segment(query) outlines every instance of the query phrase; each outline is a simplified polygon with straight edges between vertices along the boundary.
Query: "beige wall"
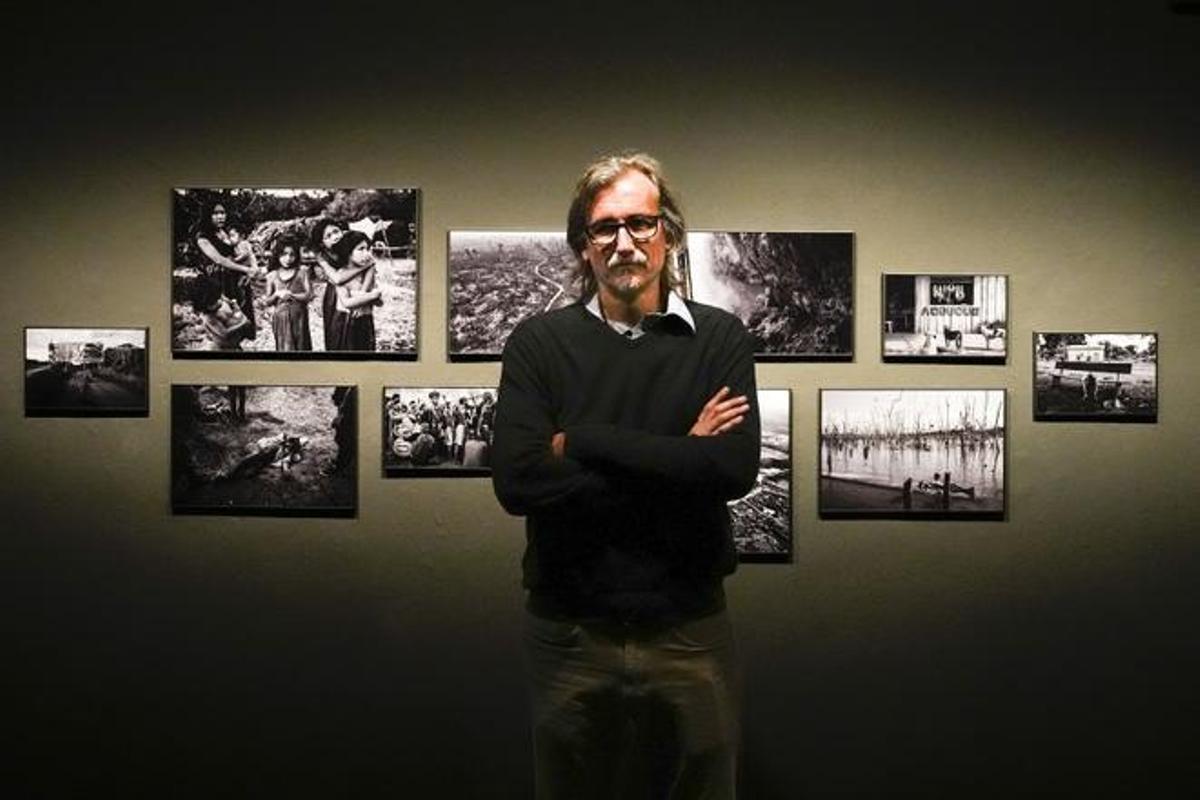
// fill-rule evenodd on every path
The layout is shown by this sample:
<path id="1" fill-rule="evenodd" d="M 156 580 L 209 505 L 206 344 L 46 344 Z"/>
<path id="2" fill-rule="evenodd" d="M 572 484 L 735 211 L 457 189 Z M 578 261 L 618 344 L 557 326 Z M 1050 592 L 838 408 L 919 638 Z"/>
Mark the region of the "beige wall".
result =
<path id="1" fill-rule="evenodd" d="M 258 49 L 279 17 L 243 12 L 234 33 L 187 29 L 187 18 L 41 19 L 20 37 L 0 200 L 5 286 L 0 298 L 5 391 L 1 396 L 7 651 L 33 715 L 24 737 L 32 770 L 70 758 L 38 781 L 60 786 L 109 781 L 301 794 L 405 787 L 408 796 L 525 797 L 529 791 L 519 654 L 521 521 L 501 512 L 485 479 L 382 480 L 378 402 L 383 386 L 494 384 L 499 365 L 446 363 L 446 231 L 459 228 L 560 229 L 576 172 L 597 152 L 635 145 L 665 161 L 696 229 L 851 230 L 856 234 L 854 363 L 759 365 L 759 385 L 793 389 L 794 558 L 789 565 L 745 565 L 728 585 L 747 668 L 746 785 L 750 798 L 951 790 L 977 795 L 1040 786 L 1132 786 L 1173 775 L 1184 747 L 1170 732 L 1194 690 L 1197 562 L 1196 436 L 1200 383 L 1194 347 L 1197 300 L 1197 59 L 1200 18 L 1175 16 L 1151 2 L 895 12 L 798 11 L 785 18 L 697 9 L 674 26 L 629 32 L 631 6 L 592 17 L 524 14 L 480 23 L 402 19 L 399 10 L 327 21 L 318 42 L 305 33 L 283 62 Z M 419 362 L 299 363 L 173 361 L 169 354 L 169 189 L 203 184 L 415 186 L 422 188 Z M 355 520 L 171 517 L 168 494 L 169 385 L 174 382 L 345 382 L 360 386 L 360 510 Z M 1003 523 L 818 521 L 814 510 L 818 387 L 1006 387 L 1009 400 L 1009 516 Z M 150 326 L 151 416 L 147 419 L 23 419 L 20 334 L 24 325 Z M 1160 337 L 1160 421 L 1153 426 L 1032 423 L 1033 330 L 1156 330 Z M 881 364 L 879 335 L 882 271 L 1008 273 L 1010 358 L 1004 367 Z"/>

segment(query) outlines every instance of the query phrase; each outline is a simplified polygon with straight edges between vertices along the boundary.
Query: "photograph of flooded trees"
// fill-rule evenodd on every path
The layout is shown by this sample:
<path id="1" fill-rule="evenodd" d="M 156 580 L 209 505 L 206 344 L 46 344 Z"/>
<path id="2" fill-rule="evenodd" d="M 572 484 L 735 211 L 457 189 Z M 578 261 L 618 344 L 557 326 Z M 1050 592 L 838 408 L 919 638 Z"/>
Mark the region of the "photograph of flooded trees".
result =
<path id="1" fill-rule="evenodd" d="M 171 500 L 174 513 L 295 516 L 355 516 L 357 503 L 357 389 L 352 386 L 297 385 L 171 385 Z"/>
<path id="2" fill-rule="evenodd" d="M 823 517 L 864 517 L 1002 519 L 1005 511 L 1006 392 L 1002 389 L 859 389 L 820 391 L 819 513 Z"/>
<path id="3" fill-rule="evenodd" d="M 105 416 L 144 417 L 149 415 L 147 344 L 148 328 L 101 328 L 25 327 L 25 416 L 30 417 L 56 417 Z"/>
<path id="4" fill-rule="evenodd" d="M 567 243 L 565 232 L 450 231 L 448 247 L 448 356 L 453 361 L 498 360 L 509 335 L 522 319 L 568 305 L 576 300 L 577 286 L 572 284 L 577 260 Z"/>
<path id="5" fill-rule="evenodd" d="M 498 393 L 496 387 L 416 388 L 386 387 L 384 391 L 383 424 L 383 468 L 385 477 L 411 477 L 427 475 L 456 476 L 490 475 L 490 453 L 493 441 L 495 410 Z"/>
<path id="6" fill-rule="evenodd" d="M 1130 333 L 1036 332 L 1034 336 L 1034 419 L 1038 421 L 1129 422 L 1155 423 L 1158 413 L 1157 368 L 1157 333 Z"/>
<path id="7" fill-rule="evenodd" d="M 853 353 L 853 234 L 848 232 L 820 233 L 778 232 L 692 232 L 688 232 L 686 251 L 680 254 L 680 270 L 686 296 L 699 302 L 720 307 L 738 316 L 756 339 L 756 357 L 760 360 L 851 360 Z"/>
<path id="8" fill-rule="evenodd" d="M 735 545 L 740 560 L 749 562 L 760 561 L 789 561 L 792 555 L 791 500 L 792 469 L 791 464 L 791 414 L 790 389 L 761 389 L 756 393 L 761 423 L 760 464 L 756 484 L 747 495 L 729 503 Z"/>
<path id="9" fill-rule="evenodd" d="M 417 355 L 418 234 L 418 189 L 377 189 L 181 188 L 173 190 L 172 305 L 172 352 L 175 357 L 208 358 L 331 359 L 415 359 Z"/>

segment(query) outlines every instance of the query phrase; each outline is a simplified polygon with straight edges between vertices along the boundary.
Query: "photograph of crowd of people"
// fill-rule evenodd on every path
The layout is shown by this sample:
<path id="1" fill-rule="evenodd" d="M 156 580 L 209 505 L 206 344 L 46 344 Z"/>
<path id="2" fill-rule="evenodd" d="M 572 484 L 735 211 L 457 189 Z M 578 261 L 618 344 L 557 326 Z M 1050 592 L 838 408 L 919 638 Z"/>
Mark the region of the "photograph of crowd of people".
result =
<path id="1" fill-rule="evenodd" d="M 1157 422 L 1158 406 L 1157 377 L 1157 352 L 1158 338 L 1156 333 L 1124 333 L 1040 332 L 1034 334 L 1035 377 L 1034 382 L 1034 419 L 1040 421 Z"/>
<path id="2" fill-rule="evenodd" d="M 25 415 L 29 417 L 60 416 L 147 416 L 149 412 L 147 347 L 148 328 L 99 328 L 25 327 L 25 380 L 24 385 Z"/>
<path id="3" fill-rule="evenodd" d="M 383 391 L 383 469 L 385 477 L 410 477 L 422 475 L 490 475 L 490 452 L 493 440 L 495 409 L 498 393 L 494 387 L 422 388 L 387 387 Z"/>
<path id="4" fill-rule="evenodd" d="M 418 189 L 324 189 L 180 188 L 173 191 L 172 352 L 180 357 L 305 359 L 309 358 L 416 358 L 417 350 Z"/>
<path id="5" fill-rule="evenodd" d="M 576 261 L 563 232 L 451 231 L 448 245 L 448 354 L 452 361 L 499 359 L 508 336 L 521 320 L 539 313 L 568 305 L 576 299 L 576 287 L 571 284 Z"/>
<path id="6" fill-rule="evenodd" d="M 884 274 L 882 343 L 883 361 L 888 362 L 1004 364 L 1007 356 L 1007 276 L 996 274 L 958 275 Z"/>
<path id="7" fill-rule="evenodd" d="M 740 318 L 757 341 L 756 357 L 761 360 L 850 360 L 853 355 L 853 233 L 744 232 L 693 232 L 688 233 L 686 250 L 680 254 L 679 267 L 686 294 L 693 300 L 726 309 Z"/>
<path id="8" fill-rule="evenodd" d="M 792 553 L 791 507 L 791 414 L 790 389 L 758 389 L 757 398 L 761 426 L 760 465 L 755 485 L 747 495 L 729 504 L 735 546 L 742 561 L 788 561 Z"/>
<path id="9" fill-rule="evenodd" d="M 298 385 L 171 385 L 171 465 L 171 498 L 173 513 L 298 516 L 355 516 L 357 504 L 357 389 L 352 386 Z"/>
<path id="10" fill-rule="evenodd" d="M 820 474 L 818 500 L 821 517 L 852 516 L 858 517 L 1003 519 L 1005 507 L 1005 389 L 884 389 L 824 390 L 820 390 Z"/>

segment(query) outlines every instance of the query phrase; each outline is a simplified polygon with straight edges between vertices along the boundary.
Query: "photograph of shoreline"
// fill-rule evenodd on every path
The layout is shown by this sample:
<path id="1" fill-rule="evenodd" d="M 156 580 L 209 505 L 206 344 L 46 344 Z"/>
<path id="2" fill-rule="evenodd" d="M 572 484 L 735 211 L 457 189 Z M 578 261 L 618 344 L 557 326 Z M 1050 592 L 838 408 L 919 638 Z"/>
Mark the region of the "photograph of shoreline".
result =
<path id="1" fill-rule="evenodd" d="M 820 391 L 820 451 L 818 504 L 821 517 L 865 517 L 1003 519 L 1005 509 L 1006 392 L 1002 389 L 855 389 Z"/>
<path id="2" fill-rule="evenodd" d="M 791 454 L 791 394 L 789 389 L 758 389 L 757 398 L 761 424 L 760 466 L 755 485 L 747 495 L 729 503 L 735 545 L 740 561 L 788 561 L 792 554 L 792 508 L 791 499 L 792 477 Z"/>

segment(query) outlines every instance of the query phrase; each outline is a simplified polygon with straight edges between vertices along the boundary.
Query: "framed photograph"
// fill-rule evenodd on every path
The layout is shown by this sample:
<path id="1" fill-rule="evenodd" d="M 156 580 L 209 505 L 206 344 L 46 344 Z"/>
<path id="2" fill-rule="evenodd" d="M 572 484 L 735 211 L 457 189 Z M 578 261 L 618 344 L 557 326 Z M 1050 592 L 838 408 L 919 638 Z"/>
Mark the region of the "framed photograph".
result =
<path id="1" fill-rule="evenodd" d="M 687 234 L 687 247 L 680 255 L 680 271 L 686 297 L 724 309 L 738 316 L 757 340 L 756 358 L 760 360 L 804 361 L 809 360 L 853 360 L 853 234 L 848 232 L 816 233 L 792 232 L 691 232 Z"/>
<path id="2" fill-rule="evenodd" d="M 173 191 L 172 294 L 172 355 L 179 358 L 244 358 L 284 360 L 339 359 L 416 359 L 417 351 L 418 241 L 418 189 L 313 188 L 178 188 Z"/>
<path id="3" fill-rule="evenodd" d="M 1003 519 L 1005 513 L 1006 393 L 1005 389 L 821 389 L 820 394 L 819 514 L 823 517 L 874 517 L 940 519 Z"/>
<path id="4" fill-rule="evenodd" d="M 171 504 L 175 514 L 201 514 L 353 517 L 357 510 L 357 388 L 349 385 L 171 385 Z"/>
<path id="5" fill-rule="evenodd" d="M 490 476 L 490 455 L 493 439 L 495 409 L 498 393 L 496 387 L 460 387 L 416 388 L 386 387 L 383 392 L 383 474 L 389 478 L 429 476 Z"/>
<path id="6" fill-rule="evenodd" d="M 792 556 L 791 495 L 792 477 L 791 454 L 791 394 L 789 389 L 761 389 L 756 392 L 762 428 L 759 471 L 755 486 L 747 495 L 729 504 L 735 544 L 740 560 L 744 562 L 787 562 Z"/>
<path id="7" fill-rule="evenodd" d="M 146 417 L 149 413 L 148 378 L 148 328 L 103 328 L 25 327 L 24 332 L 25 356 L 25 375 L 24 392 L 26 417 Z"/>
<path id="8" fill-rule="evenodd" d="M 1007 276 L 999 274 L 903 274 L 885 273 L 883 277 L 883 295 L 882 352 L 884 362 L 983 364 L 1006 364 L 1009 323 L 1007 319 Z"/>
<path id="9" fill-rule="evenodd" d="M 477 231 L 450 231 L 448 245 L 448 356 L 451 361 L 499 360 L 508 336 L 520 321 L 535 314 L 572 304 L 577 298 L 572 284 L 576 261 L 563 232 Z"/>
<path id="10" fill-rule="evenodd" d="M 1035 332 L 1034 337 L 1034 421 L 1053 421 L 1156 423 L 1158 414 L 1157 365 L 1158 337 L 1156 333 L 1115 333 Z"/>

